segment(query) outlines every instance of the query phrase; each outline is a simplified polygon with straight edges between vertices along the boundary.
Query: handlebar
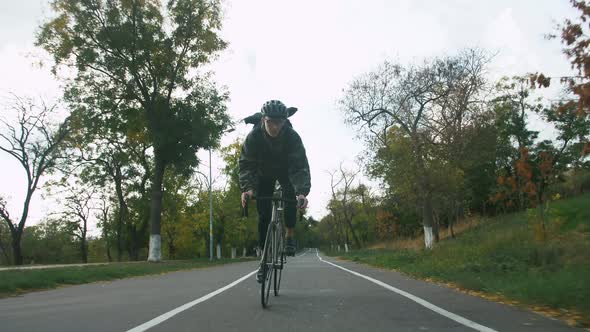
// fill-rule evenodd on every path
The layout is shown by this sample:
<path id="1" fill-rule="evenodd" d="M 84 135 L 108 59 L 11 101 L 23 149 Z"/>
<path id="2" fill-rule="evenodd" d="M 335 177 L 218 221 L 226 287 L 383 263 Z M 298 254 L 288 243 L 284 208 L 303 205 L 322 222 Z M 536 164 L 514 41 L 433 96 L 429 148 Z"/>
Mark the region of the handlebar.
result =
<path id="1" fill-rule="evenodd" d="M 248 217 L 248 203 L 250 199 L 258 200 L 270 200 L 274 202 L 295 203 L 296 203 L 296 207 L 299 208 L 305 204 L 305 200 L 303 199 L 287 199 L 278 197 L 270 196 L 263 196 L 259 197 L 253 196 L 250 198 L 250 196 L 246 196 L 246 202 L 244 206 L 242 208 L 242 217 Z M 300 212 L 299 219 L 299 221 L 302 221 L 303 215 L 304 214 Z"/>

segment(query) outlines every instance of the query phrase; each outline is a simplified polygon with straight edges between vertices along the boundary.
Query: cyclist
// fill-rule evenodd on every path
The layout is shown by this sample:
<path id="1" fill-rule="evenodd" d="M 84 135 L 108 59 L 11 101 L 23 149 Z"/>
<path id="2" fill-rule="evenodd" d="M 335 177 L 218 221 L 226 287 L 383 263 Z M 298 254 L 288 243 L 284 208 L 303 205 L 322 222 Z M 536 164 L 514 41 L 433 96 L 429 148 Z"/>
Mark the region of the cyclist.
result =
<path id="1" fill-rule="evenodd" d="M 304 146 L 299 135 L 292 127 L 287 119 L 289 112 L 287 108 L 280 100 L 270 100 L 263 104 L 261 110 L 262 120 L 247 136 L 242 146 L 239 161 L 239 181 L 242 192 L 241 199 L 242 206 L 245 206 L 247 197 L 251 197 L 255 191 L 258 197 L 272 196 L 277 180 L 280 184 L 285 198 L 296 198 L 305 202 L 300 206 L 301 210 L 307 207 L 308 202 L 306 197 L 309 193 L 311 186 L 311 180 L 309 167 Z M 258 242 L 261 250 L 264 246 L 266 232 L 272 216 L 272 202 L 268 200 L 257 200 L 256 204 L 258 213 Z M 285 249 L 287 255 L 294 255 L 295 251 L 294 230 L 296 219 L 296 203 L 285 203 L 286 244 Z M 261 282 L 263 275 L 260 269 L 256 279 Z"/>

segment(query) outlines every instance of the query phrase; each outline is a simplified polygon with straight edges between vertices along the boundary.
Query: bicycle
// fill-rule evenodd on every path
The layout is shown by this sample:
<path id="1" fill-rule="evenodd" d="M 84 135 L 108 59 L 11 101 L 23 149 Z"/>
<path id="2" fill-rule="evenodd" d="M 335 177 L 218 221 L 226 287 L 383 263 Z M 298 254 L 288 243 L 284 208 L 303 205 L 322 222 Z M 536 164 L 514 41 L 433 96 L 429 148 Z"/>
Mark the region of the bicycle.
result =
<path id="1" fill-rule="evenodd" d="M 288 199 L 282 198 L 282 190 L 275 190 L 275 194 L 270 197 L 253 197 L 250 199 L 261 200 L 272 200 L 272 216 L 267 229 L 263 250 L 261 256 L 260 266 L 262 267 L 264 276 L 261 283 L 261 302 L 264 309 L 268 306 L 268 299 L 270 294 L 271 284 L 273 284 L 274 295 L 278 297 L 280 288 L 282 273 L 286 260 L 284 249 L 284 237 L 285 231 L 283 221 L 284 204 L 291 203 L 295 203 L 298 207 L 303 204 L 303 200 Z M 248 199 L 242 211 L 242 217 L 248 217 Z M 300 212 L 300 221 L 303 215 Z"/>

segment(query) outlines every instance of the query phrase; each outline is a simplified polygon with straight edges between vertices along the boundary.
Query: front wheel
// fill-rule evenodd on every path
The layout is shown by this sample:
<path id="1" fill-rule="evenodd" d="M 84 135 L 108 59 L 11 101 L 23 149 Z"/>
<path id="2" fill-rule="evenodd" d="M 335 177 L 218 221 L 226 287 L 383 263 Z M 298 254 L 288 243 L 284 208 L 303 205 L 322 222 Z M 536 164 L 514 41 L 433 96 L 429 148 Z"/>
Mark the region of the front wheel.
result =
<path id="1" fill-rule="evenodd" d="M 283 251 L 281 250 L 279 257 L 279 262 L 277 268 L 274 269 L 274 295 L 277 296 L 279 295 L 279 292 L 281 281 L 282 272 L 284 264 L 285 257 Z"/>
<path id="2" fill-rule="evenodd" d="M 264 277 L 261 284 L 261 302 L 264 309 L 268 306 L 268 298 L 269 298 L 272 281 L 273 271 L 275 270 L 273 264 L 274 264 L 273 253 L 273 233 L 274 229 L 271 223 L 268 228 L 264 247 L 263 254 L 263 258 L 260 263 L 263 264 L 264 272 Z"/>
<path id="3" fill-rule="evenodd" d="M 277 271 L 273 267 L 272 261 L 270 253 L 266 253 L 264 261 L 265 266 L 264 277 L 261 284 L 261 302 L 263 307 L 266 308 L 268 305 L 268 300 L 270 293 L 271 286 L 273 277 L 273 271 Z"/>

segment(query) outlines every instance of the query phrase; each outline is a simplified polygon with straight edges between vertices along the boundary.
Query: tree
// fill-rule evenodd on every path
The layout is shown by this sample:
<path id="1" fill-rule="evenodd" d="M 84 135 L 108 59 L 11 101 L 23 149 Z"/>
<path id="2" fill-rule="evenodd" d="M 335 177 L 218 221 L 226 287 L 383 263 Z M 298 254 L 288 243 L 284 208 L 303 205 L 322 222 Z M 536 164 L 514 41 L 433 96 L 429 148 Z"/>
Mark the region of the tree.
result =
<path id="1" fill-rule="evenodd" d="M 485 98 L 489 92 L 488 81 L 486 75 L 486 68 L 492 57 L 486 52 L 476 49 L 469 49 L 462 52 L 457 64 L 460 72 L 454 80 L 450 95 L 435 102 L 440 106 L 432 120 L 434 124 L 433 129 L 437 133 L 433 151 L 434 158 L 429 162 L 439 164 L 430 168 L 438 175 L 434 177 L 438 183 L 433 186 L 433 191 L 440 192 L 433 195 L 438 202 L 440 213 L 434 215 L 445 215 L 452 233 L 453 220 L 459 217 L 471 200 L 471 194 L 466 175 L 473 169 L 472 163 L 483 164 L 487 162 L 475 159 L 476 156 L 485 157 L 480 152 L 480 147 L 474 148 L 472 142 L 485 128 L 485 124 L 491 116 L 487 110 Z M 439 236 L 437 231 L 434 236 Z"/>
<path id="2" fill-rule="evenodd" d="M 17 115 L 16 125 L 9 124 L 7 120 L 0 120 L 4 126 L 0 136 L 4 142 L 0 144 L 0 150 L 15 158 L 24 169 L 27 179 L 27 186 L 22 213 L 17 221 L 10 216 L 5 201 L 0 201 L 0 216 L 9 227 L 12 239 L 13 264 L 18 265 L 23 265 L 23 258 L 21 252 L 21 239 L 28 216 L 31 199 L 38 186 L 42 176 L 51 171 L 60 155 L 60 146 L 68 133 L 68 118 L 57 125 L 51 125 L 49 117 L 55 110 L 56 106 L 50 106 L 43 103 L 37 105 L 33 100 L 16 97 L 10 109 Z"/>
<path id="3" fill-rule="evenodd" d="M 112 262 L 112 258 L 110 250 L 111 246 L 112 230 L 112 224 L 110 214 L 110 208 L 107 197 L 103 195 L 100 199 L 99 211 L 95 216 L 99 221 L 97 225 L 102 231 L 102 239 L 105 245 L 105 250 L 108 262 Z"/>
<path id="4" fill-rule="evenodd" d="M 116 238 L 117 260 L 121 261 L 123 252 L 126 247 L 130 260 L 139 260 L 139 249 L 147 245 L 144 240 L 149 220 L 149 180 L 151 176 L 153 167 L 150 156 L 147 151 L 150 147 L 147 141 L 147 134 L 141 126 L 141 111 L 137 109 L 128 109 L 123 113 L 113 113 L 105 112 L 97 114 L 90 114 L 82 109 L 77 109 L 71 114 L 74 123 L 70 137 L 66 142 L 68 149 L 68 157 L 60 167 L 67 177 L 73 174 L 83 182 L 112 193 L 117 206 L 115 210 L 117 217 L 113 230 Z"/>
<path id="5" fill-rule="evenodd" d="M 560 175 L 574 164 L 580 155 L 579 146 L 588 140 L 588 136 L 590 133 L 590 123 L 577 115 L 577 110 L 574 105 L 570 103 L 565 107 L 559 104 L 553 106 L 542 110 L 542 116 L 548 122 L 553 124 L 558 133 L 555 142 L 549 141 L 543 141 L 538 143 L 534 150 L 531 162 L 533 170 L 531 180 L 531 185 L 534 189 L 535 201 L 541 226 L 543 238 L 546 239 L 546 204 L 549 200 L 547 196 L 548 187 L 557 181 Z M 578 148 L 570 149 L 577 144 Z"/>
<path id="6" fill-rule="evenodd" d="M 151 179 L 150 242 L 149 261 L 160 261 L 160 236 L 163 180 L 166 168 L 171 165 L 178 169 L 189 173 L 198 162 L 195 152 L 200 148 L 209 148 L 218 140 L 228 121 L 224 104 L 227 95 L 218 91 L 205 75 L 197 71 L 220 51 L 226 47 L 226 43 L 218 37 L 218 33 L 221 26 L 220 0 L 180 0 L 168 2 L 163 13 L 160 2 L 155 0 L 142 1 L 70 0 L 55 0 L 52 6 L 57 16 L 42 25 L 36 42 L 54 56 L 54 73 L 62 64 L 76 69 L 75 79 L 68 83 L 66 97 L 71 104 L 92 113 L 104 112 L 107 104 L 111 112 L 124 112 L 130 109 L 140 109 L 142 113 L 142 125 L 146 128 L 153 155 L 154 168 Z"/>
<path id="7" fill-rule="evenodd" d="M 192 211 L 191 201 L 196 200 L 197 195 L 201 190 L 201 185 L 190 178 L 182 177 L 176 175 L 174 170 L 170 169 L 167 173 L 165 179 L 164 186 L 166 194 L 163 201 L 163 219 L 162 228 L 169 258 L 174 259 L 181 257 L 194 257 L 195 253 L 198 248 L 195 244 L 196 239 L 194 234 L 195 222 Z"/>
<path id="8" fill-rule="evenodd" d="M 72 236 L 65 231 L 63 221 L 59 218 L 55 218 L 51 217 L 36 225 L 26 227 L 22 237 L 23 259 L 32 263 L 41 264 L 69 263 L 80 262 L 79 243 L 75 242 Z"/>
<path id="9" fill-rule="evenodd" d="M 240 198 L 241 192 L 239 184 L 239 171 L 238 163 L 241 146 L 240 140 L 237 140 L 220 150 L 224 163 L 224 167 L 222 172 L 226 180 L 226 184 L 220 197 L 219 208 L 227 218 L 225 223 L 224 240 L 230 247 L 244 248 L 251 248 L 257 245 L 256 239 L 258 235 L 257 226 L 257 214 L 251 213 L 247 219 L 240 218 L 241 214 Z"/>
<path id="10" fill-rule="evenodd" d="M 587 122 L 590 116 L 590 54 L 587 49 L 590 44 L 590 36 L 587 23 L 590 19 L 590 5 L 583 0 L 569 0 L 573 7 L 579 11 L 579 16 L 573 20 L 567 19 L 561 24 L 557 26 L 561 42 L 564 46 L 563 52 L 570 62 L 572 68 L 577 72 L 577 76 L 571 75 L 567 76 L 557 77 L 577 99 L 568 101 L 562 105 L 562 109 L 569 109 L 575 107 L 577 116 Z M 549 87 L 552 78 L 541 73 L 536 73 L 529 76 L 531 87 Z M 590 142 L 586 140 L 581 151 L 581 155 L 585 156 L 590 153 Z M 547 36 L 550 39 L 556 38 L 558 35 L 551 34 Z"/>
<path id="11" fill-rule="evenodd" d="M 88 245 L 87 241 L 88 223 L 91 217 L 91 212 L 95 209 L 93 204 L 94 194 L 91 188 L 85 188 L 83 184 L 79 182 L 74 184 L 65 184 L 65 188 L 64 192 L 65 196 L 63 200 L 64 204 L 64 209 L 61 213 L 61 220 L 65 232 L 79 241 L 79 245 L 82 262 L 87 264 L 88 260 Z"/>
<path id="12" fill-rule="evenodd" d="M 357 248 L 361 248 L 361 244 L 352 223 L 355 214 L 354 207 L 354 203 L 355 197 L 353 196 L 352 189 L 355 179 L 361 170 L 351 171 L 344 170 L 341 163 L 339 168 L 340 174 L 336 175 L 337 171 L 329 172 L 331 179 L 331 187 L 332 195 L 330 207 L 331 213 L 347 225 Z"/>
<path id="13" fill-rule="evenodd" d="M 457 56 L 431 60 L 419 66 L 403 66 L 386 62 L 375 71 L 365 75 L 352 82 L 340 101 L 348 123 L 360 127 L 366 137 L 371 138 L 374 143 L 368 145 L 376 150 L 381 146 L 387 147 L 389 143 L 388 138 L 388 130 L 395 125 L 409 140 L 413 165 L 412 172 L 415 176 L 422 214 L 422 222 L 425 234 L 425 247 L 432 248 L 433 232 L 432 185 L 428 180 L 428 149 L 440 139 L 441 125 L 439 124 L 442 112 L 454 101 L 458 105 L 471 103 L 473 98 L 470 94 L 460 93 L 466 89 L 461 83 L 465 83 L 468 88 L 476 89 L 480 82 L 471 80 L 473 63 L 486 62 L 481 59 L 482 55 L 476 52 L 467 52 Z"/>
<path id="14" fill-rule="evenodd" d="M 538 99 L 531 100 L 531 92 L 526 80 L 520 77 L 512 78 L 502 78 L 496 87 L 499 96 L 491 101 L 495 114 L 495 125 L 497 133 L 497 151 L 498 182 L 499 186 L 493 199 L 496 203 L 501 201 L 509 207 L 516 207 L 521 210 L 527 207 L 528 203 L 527 188 L 526 188 L 528 172 L 526 169 L 528 153 L 533 147 L 539 132 L 528 129 L 528 114 L 539 112 L 543 107 Z"/>
<path id="15" fill-rule="evenodd" d="M 364 243 L 368 243 L 375 240 L 376 234 L 376 215 L 379 202 L 379 198 L 372 189 L 363 183 L 360 183 L 351 189 L 351 194 L 356 198 L 355 207 L 357 211 L 356 215 L 353 219 L 353 223 L 358 231 L 359 235 L 360 241 Z"/>

